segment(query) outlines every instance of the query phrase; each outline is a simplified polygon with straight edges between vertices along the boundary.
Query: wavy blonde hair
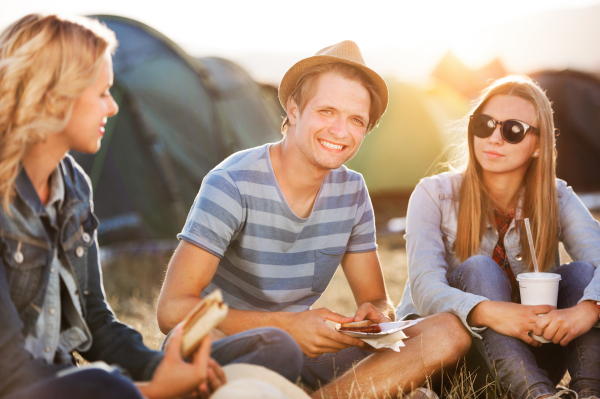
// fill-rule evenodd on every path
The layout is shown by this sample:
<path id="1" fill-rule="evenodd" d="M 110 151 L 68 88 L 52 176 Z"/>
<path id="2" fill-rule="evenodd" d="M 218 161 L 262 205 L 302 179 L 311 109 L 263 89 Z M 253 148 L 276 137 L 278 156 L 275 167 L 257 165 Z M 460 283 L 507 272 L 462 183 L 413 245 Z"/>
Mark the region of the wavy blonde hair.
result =
<path id="1" fill-rule="evenodd" d="M 543 90 L 533 81 L 525 76 L 512 75 L 497 80 L 484 90 L 476 102 L 472 114 L 480 113 L 492 97 L 499 95 L 506 95 L 520 97 L 530 102 L 536 110 L 539 133 L 539 156 L 531 160 L 522 183 L 525 192 L 521 217 L 530 219 L 537 260 L 541 272 L 551 267 L 554 261 L 559 228 L 559 209 L 555 177 L 556 156 L 555 143 L 555 130 L 551 105 Z M 476 159 L 474 152 L 473 136 L 467 133 L 468 151 L 463 151 L 462 181 L 459 192 L 459 205 L 456 247 L 456 254 L 463 261 L 477 253 L 486 227 L 486 221 L 495 226 L 493 215 L 493 205 L 481 176 L 481 167 Z M 520 220 L 517 225 L 520 233 L 521 252 L 526 260 L 528 269 L 534 270 L 525 229 Z"/>
<path id="2" fill-rule="evenodd" d="M 0 194 L 3 209 L 9 213 L 9 206 L 15 192 L 15 181 L 20 169 L 20 163 L 28 146 L 44 139 L 47 135 L 60 132 L 66 127 L 76 100 L 98 77 L 105 54 L 114 52 L 117 45 L 115 34 L 100 22 L 85 17 L 30 14 L 15 22 L 0 34 Z"/>

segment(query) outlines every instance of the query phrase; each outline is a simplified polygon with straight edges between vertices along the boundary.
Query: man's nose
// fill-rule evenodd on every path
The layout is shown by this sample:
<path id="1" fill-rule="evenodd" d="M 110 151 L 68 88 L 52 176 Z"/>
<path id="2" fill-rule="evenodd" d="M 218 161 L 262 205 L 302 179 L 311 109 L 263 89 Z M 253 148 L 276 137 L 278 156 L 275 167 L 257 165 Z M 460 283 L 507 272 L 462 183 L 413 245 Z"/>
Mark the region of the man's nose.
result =
<path id="1" fill-rule="evenodd" d="M 345 137 L 349 134 L 348 125 L 345 119 L 341 117 L 340 117 L 335 118 L 335 119 L 330 127 L 329 131 L 338 137 Z"/>

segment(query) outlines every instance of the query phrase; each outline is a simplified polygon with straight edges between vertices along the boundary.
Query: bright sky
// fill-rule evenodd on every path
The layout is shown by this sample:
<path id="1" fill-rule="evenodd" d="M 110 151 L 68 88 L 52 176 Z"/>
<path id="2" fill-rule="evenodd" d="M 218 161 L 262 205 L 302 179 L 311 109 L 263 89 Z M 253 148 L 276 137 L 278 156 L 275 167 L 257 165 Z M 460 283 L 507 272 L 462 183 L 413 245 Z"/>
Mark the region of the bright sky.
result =
<path id="1" fill-rule="evenodd" d="M 438 57 L 441 49 L 452 49 L 469 64 L 476 65 L 489 61 L 490 54 L 473 48 L 473 38 L 480 30 L 501 29 L 504 23 L 530 15 L 551 10 L 582 7 L 598 4 L 600 0 L 507 0 L 499 1 L 477 0 L 370 0 L 304 0 L 292 2 L 287 0 L 220 1 L 187 0 L 165 0 L 153 2 L 146 0 L 106 0 L 94 2 L 75 0 L 0 0 L 0 28 L 24 15 L 33 12 L 51 12 L 85 14 L 114 14 L 136 19 L 149 25 L 166 35 L 194 56 L 217 55 L 238 60 L 259 54 L 298 58 L 313 54 L 322 47 L 347 39 L 353 40 L 359 44 L 368 61 L 368 54 L 390 50 L 390 58 L 397 57 L 395 49 L 406 55 L 416 51 L 432 52 L 432 56 Z M 257 64 L 249 67 L 260 74 Z"/>

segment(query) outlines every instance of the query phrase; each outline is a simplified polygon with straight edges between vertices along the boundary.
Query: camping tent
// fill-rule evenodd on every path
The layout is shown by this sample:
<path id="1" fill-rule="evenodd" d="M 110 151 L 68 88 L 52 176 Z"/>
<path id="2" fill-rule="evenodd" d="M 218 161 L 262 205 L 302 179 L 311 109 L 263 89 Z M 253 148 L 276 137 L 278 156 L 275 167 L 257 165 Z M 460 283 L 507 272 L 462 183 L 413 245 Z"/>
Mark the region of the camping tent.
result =
<path id="1" fill-rule="evenodd" d="M 600 81 L 591 75 L 570 70 L 562 71 L 549 71 L 537 73 L 532 76 L 547 93 L 548 97 L 553 103 L 555 125 L 559 132 L 557 139 L 557 176 L 566 180 L 577 193 L 595 191 L 600 191 Z"/>
<path id="2" fill-rule="evenodd" d="M 468 102 L 459 92 L 442 82 L 433 80 L 425 87 L 410 84 L 394 79 L 387 79 L 389 91 L 389 106 L 378 127 L 368 134 L 357 154 L 345 165 L 363 174 L 372 199 L 379 231 L 379 224 L 386 223 L 389 218 L 405 215 L 409 196 L 420 179 L 436 171 L 436 165 L 443 161 L 444 149 L 454 141 L 449 124 L 465 116 L 468 111 Z"/>
<path id="3" fill-rule="evenodd" d="M 425 89 L 393 79 L 387 80 L 390 94 L 388 108 L 379 126 L 366 136 L 359 152 L 346 165 L 363 174 L 371 195 L 401 192 L 411 192 L 419 181 L 435 164 L 444 149 L 451 139 L 446 131 L 449 123 L 466 115 L 468 108 L 467 101 L 459 94 L 447 86 L 440 84 L 432 83 L 430 87 Z"/>
<path id="4" fill-rule="evenodd" d="M 90 176 L 95 194 L 95 211 L 101 222 L 98 232 L 101 243 L 151 239 L 173 239 L 180 230 L 206 173 L 233 152 L 279 139 L 280 110 L 275 100 L 263 94 L 263 90 L 241 68 L 226 60 L 215 58 L 194 59 L 163 35 L 137 21 L 111 16 L 98 16 L 117 36 L 119 46 L 113 58 L 115 81 L 112 93 L 120 108 L 119 113 L 108 122 L 100 151 L 94 155 L 72 154 Z"/>

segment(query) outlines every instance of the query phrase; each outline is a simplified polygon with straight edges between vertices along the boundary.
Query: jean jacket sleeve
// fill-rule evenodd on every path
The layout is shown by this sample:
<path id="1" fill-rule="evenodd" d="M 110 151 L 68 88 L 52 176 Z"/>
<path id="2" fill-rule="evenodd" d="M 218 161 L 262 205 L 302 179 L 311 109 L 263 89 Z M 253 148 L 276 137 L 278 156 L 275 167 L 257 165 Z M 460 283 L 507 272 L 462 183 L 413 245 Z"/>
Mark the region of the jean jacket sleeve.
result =
<path id="1" fill-rule="evenodd" d="M 459 317 L 465 326 L 472 335 L 481 338 L 479 334 L 483 329 L 469 326 L 467 322 L 467 316 L 475 306 L 488 298 L 464 292 L 450 286 L 447 277 L 449 267 L 445 259 L 446 249 L 443 241 L 442 224 L 443 218 L 448 216 L 443 213 L 450 211 L 450 206 L 443 207 L 441 200 L 440 178 L 436 176 L 423 180 L 418 184 L 410 198 L 407 216 L 406 233 L 405 237 L 407 250 L 409 283 L 413 302 L 420 315 L 426 316 L 444 312 L 452 313 Z"/>
<path id="2" fill-rule="evenodd" d="M 16 308 L 10 296 L 3 262 L 0 256 L 0 360 L 0 397 L 23 388 L 54 375 L 59 371 L 70 366 L 48 364 L 42 361 L 34 359 L 30 353 L 25 349 L 25 339 L 22 333 L 23 325 Z"/>
<path id="3" fill-rule="evenodd" d="M 567 187 L 565 182 L 561 180 L 557 180 L 557 186 L 559 194 L 560 210 L 560 239 L 563 243 L 566 250 L 573 260 L 590 263 L 596 269 L 592 280 L 585 290 L 580 302 L 587 300 L 600 301 L 600 226 L 570 187 Z"/>
<path id="4" fill-rule="evenodd" d="M 89 278 L 88 291 L 86 297 L 86 322 L 92 334 L 92 346 L 88 351 L 80 354 L 88 361 L 103 361 L 111 365 L 115 364 L 126 370 L 135 381 L 146 381 L 151 379 L 154 372 L 163 357 L 162 353 L 150 349 L 145 346 L 140 333 L 128 326 L 122 323 L 117 319 L 106 301 L 102 280 L 102 275 L 99 263 L 97 239 L 95 235 L 94 244 L 88 252 L 88 274 Z"/>

